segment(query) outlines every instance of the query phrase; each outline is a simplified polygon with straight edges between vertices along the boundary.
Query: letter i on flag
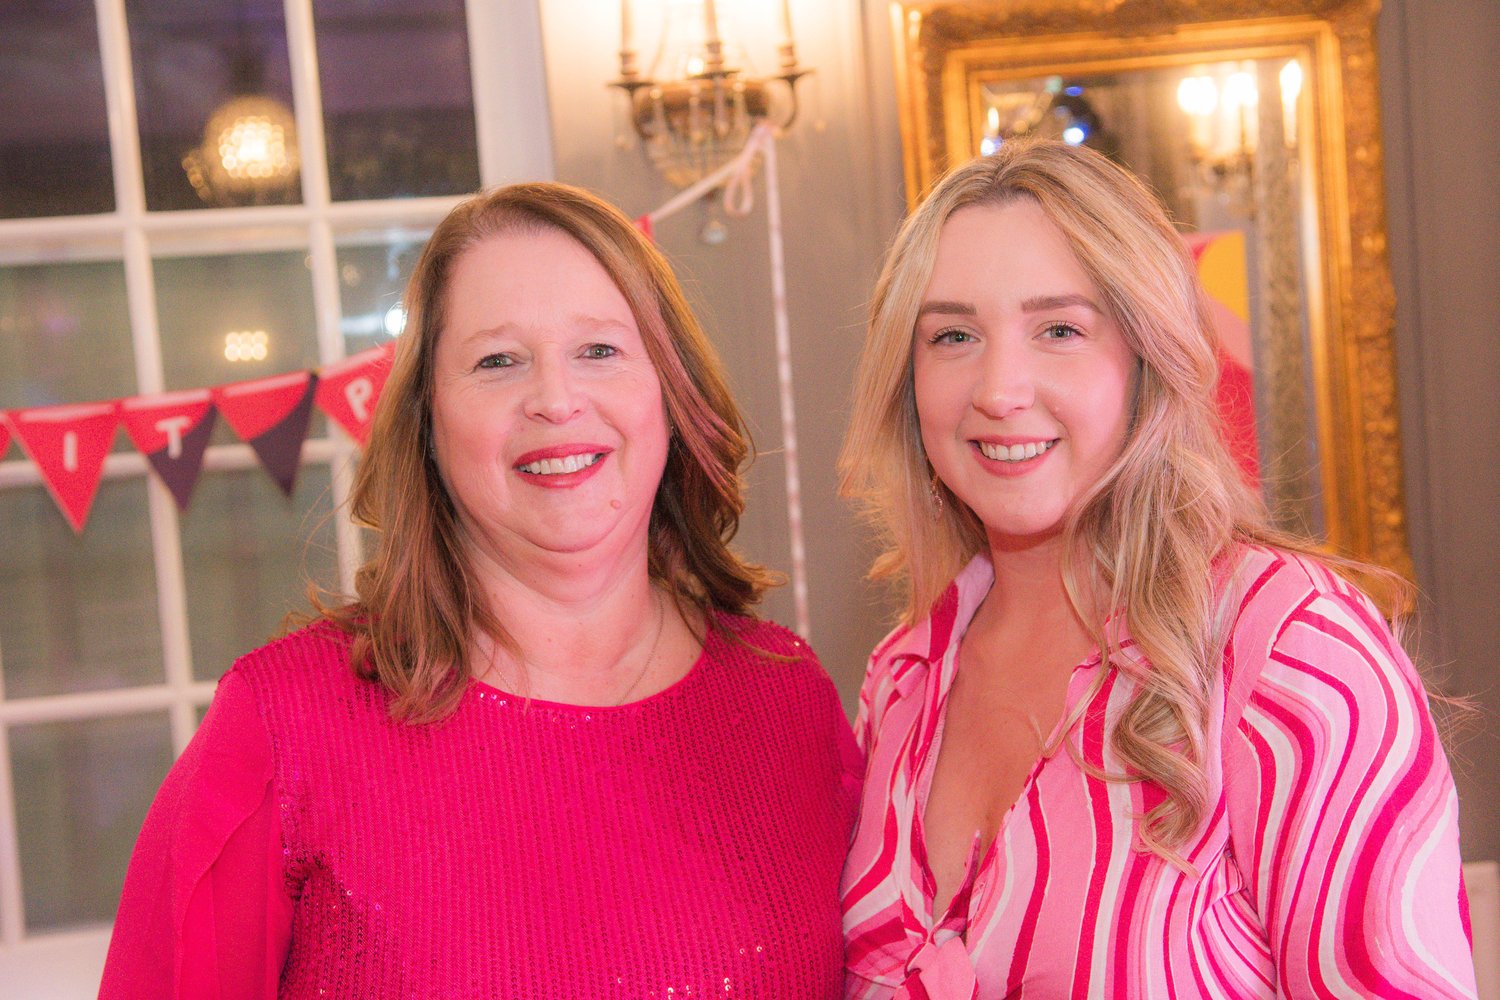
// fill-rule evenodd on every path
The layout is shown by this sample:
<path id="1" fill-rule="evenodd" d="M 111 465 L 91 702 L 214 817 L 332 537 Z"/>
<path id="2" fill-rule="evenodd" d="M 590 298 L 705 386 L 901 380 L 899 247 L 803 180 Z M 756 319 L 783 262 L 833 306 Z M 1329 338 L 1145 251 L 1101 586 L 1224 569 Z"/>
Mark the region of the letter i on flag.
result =
<path id="1" fill-rule="evenodd" d="M 287 496 L 291 496 L 300 462 L 301 447 L 309 425 L 317 377 L 311 373 L 303 371 L 216 387 L 214 391 L 214 403 L 218 411 L 241 438 L 252 447 L 264 467 Z"/>
<path id="2" fill-rule="evenodd" d="M 26 409 L 10 412 L 10 419 L 23 449 L 38 467 L 49 490 L 75 533 L 81 533 L 86 522 L 102 475 L 102 466 L 109 452 L 119 420 L 117 402 L 107 402 Z"/>
<path id="3" fill-rule="evenodd" d="M 215 421 L 215 413 L 209 388 L 127 399 L 121 402 L 121 421 L 133 443 L 146 457 L 175 500 L 180 510 L 186 510 L 201 470 L 205 453 Z"/>

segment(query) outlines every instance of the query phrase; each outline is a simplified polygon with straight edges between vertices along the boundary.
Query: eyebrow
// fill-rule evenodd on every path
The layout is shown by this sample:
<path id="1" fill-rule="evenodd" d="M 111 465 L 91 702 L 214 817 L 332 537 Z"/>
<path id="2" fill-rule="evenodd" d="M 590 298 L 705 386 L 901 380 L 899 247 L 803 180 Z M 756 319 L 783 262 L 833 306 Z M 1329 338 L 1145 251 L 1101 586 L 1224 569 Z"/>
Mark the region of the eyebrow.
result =
<path id="1" fill-rule="evenodd" d="M 1104 312 L 1099 306 L 1086 296 L 1078 293 L 1036 296 L 1024 299 L 1021 303 L 1021 307 L 1024 312 L 1039 312 L 1072 307 L 1083 307 L 1103 316 Z M 946 300 L 932 300 L 922 303 L 917 314 L 918 318 L 930 314 L 975 316 L 979 313 L 974 303 Z"/>
<path id="2" fill-rule="evenodd" d="M 918 308 L 918 317 L 934 313 L 972 316 L 977 315 L 977 309 L 975 305 L 963 302 L 934 300 L 925 302 Z"/>
<path id="3" fill-rule="evenodd" d="M 1072 307 L 1083 307 L 1103 316 L 1104 311 L 1088 297 L 1077 293 L 1040 296 L 1028 298 L 1022 301 L 1021 306 L 1024 312 L 1035 312 Z"/>

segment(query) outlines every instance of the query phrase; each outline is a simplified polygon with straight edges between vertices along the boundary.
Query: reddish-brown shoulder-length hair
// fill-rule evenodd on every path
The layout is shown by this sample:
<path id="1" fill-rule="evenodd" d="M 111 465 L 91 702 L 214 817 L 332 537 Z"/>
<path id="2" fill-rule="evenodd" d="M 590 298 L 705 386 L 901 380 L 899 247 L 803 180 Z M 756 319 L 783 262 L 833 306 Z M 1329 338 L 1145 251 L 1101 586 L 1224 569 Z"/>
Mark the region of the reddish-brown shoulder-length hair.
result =
<path id="1" fill-rule="evenodd" d="M 458 519 L 431 450 L 434 351 L 444 324 L 450 278 L 456 261 L 475 244 L 507 232 L 561 231 L 586 248 L 611 277 L 631 309 L 659 379 L 674 437 L 649 523 L 649 572 L 683 610 L 694 609 L 709 623 L 708 611 L 746 612 L 771 582 L 767 571 L 745 562 L 728 547 L 743 509 L 740 470 L 750 451 L 741 416 L 728 390 L 717 356 L 691 312 L 667 261 L 619 210 L 580 188 L 554 183 L 515 184 L 473 197 L 456 207 L 435 229 L 416 265 L 405 294 L 406 325 L 376 412 L 350 501 L 353 520 L 377 533 L 376 552 L 357 572 L 355 601 L 342 607 L 318 606 L 321 614 L 354 637 L 352 660 L 361 675 L 377 680 L 393 693 L 392 715 L 415 723 L 440 719 L 454 710 L 468 678 L 465 657 L 476 632 L 510 646 L 506 625 L 480 593 Z"/>

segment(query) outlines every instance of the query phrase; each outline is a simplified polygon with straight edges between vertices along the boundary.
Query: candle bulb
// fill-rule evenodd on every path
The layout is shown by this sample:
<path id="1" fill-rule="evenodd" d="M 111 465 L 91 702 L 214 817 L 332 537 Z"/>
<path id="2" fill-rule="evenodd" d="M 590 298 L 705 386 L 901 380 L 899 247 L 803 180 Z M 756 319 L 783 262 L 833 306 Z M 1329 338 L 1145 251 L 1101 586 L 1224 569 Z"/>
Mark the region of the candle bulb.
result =
<path id="1" fill-rule="evenodd" d="M 794 69 L 797 65 L 790 9 L 790 0 L 782 0 L 780 7 L 781 42 L 778 48 L 781 70 L 786 71 Z"/>
<path id="2" fill-rule="evenodd" d="M 719 34 L 715 0 L 704 0 L 705 48 L 705 71 L 710 73 L 723 69 L 722 43 Z"/>
<path id="3" fill-rule="evenodd" d="M 630 0 L 621 0 L 621 45 L 620 49 L 621 75 L 622 79 L 631 79 L 637 75 L 637 68 L 635 64 L 635 54 L 633 46 L 633 27 Z"/>
<path id="4" fill-rule="evenodd" d="M 716 7 L 714 0 L 704 0 L 704 14 L 706 41 L 709 46 L 713 46 L 720 42 L 718 30 Z"/>

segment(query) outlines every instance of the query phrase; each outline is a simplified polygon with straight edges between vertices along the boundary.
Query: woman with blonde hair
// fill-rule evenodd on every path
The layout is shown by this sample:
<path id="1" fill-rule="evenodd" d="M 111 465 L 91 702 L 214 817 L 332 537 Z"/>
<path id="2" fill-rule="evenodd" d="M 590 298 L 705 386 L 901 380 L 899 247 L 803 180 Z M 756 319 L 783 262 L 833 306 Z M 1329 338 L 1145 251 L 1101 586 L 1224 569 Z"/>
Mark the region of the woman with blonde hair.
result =
<path id="1" fill-rule="evenodd" d="M 465 201 L 435 229 L 407 286 L 407 319 L 353 491 L 353 516 L 374 532 L 374 554 L 358 573 L 355 601 L 240 659 L 223 679 L 202 726 L 158 794 L 129 868 L 100 996 L 108 998 L 446 998 L 837 997 L 843 983 L 837 883 L 853 817 L 858 755 L 834 687 L 802 640 L 749 614 L 769 580 L 728 546 L 742 512 L 740 472 L 748 447 L 719 365 L 664 259 L 620 212 L 588 193 L 565 185 L 524 183 Z"/>
<path id="2" fill-rule="evenodd" d="M 904 621 L 872 654 L 855 729 L 868 760 L 859 820 L 842 884 L 850 998 L 1473 996 L 1474 983 L 1461 878 L 1455 791 L 1418 676 L 1373 603 L 1349 579 L 1361 569 L 1275 530 L 1223 443 L 1214 406 L 1215 348 L 1207 308 L 1185 245 L 1150 192 L 1103 155 L 1058 143 L 1013 143 L 946 176 L 901 229 L 879 281 L 842 464 L 844 491 L 864 502 L 886 545 L 872 573 L 905 587 Z"/>

